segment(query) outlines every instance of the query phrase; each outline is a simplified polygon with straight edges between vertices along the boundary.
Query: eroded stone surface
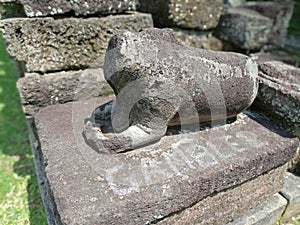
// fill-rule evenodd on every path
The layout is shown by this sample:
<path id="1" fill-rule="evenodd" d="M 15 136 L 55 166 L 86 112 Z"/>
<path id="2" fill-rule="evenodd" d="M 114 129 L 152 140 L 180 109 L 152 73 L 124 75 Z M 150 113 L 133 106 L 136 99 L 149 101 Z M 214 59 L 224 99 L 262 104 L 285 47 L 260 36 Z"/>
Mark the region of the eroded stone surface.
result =
<path id="1" fill-rule="evenodd" d="M 260 84 L 259 91 L 257 97 L 255 101 L 255 106 L 257 107 L 267 115 L 272 118 L 286 127 L 290 128 L 294 132 L 300 135 L 300 69 L 290 65 L 288 65 L 278 61 L 271 61 L 267 62 L 259 63 L 259 74 Z"/>
<path id="2" fill-rule="evenodd" d="M 260 49 L 263 45 L 267 44 L 269 39 L 269 35 L 272 29 L 273 21 L 270 19 L 254 11 L 246 9 L 240 8 L 229 8 L 224 11 L 221 17 L 216 33 L 219 38 L 225 41 L 231 42 L 235 45 L 240 48 L 247 49 Z"/>
<path id="3" fill-rule="evenodd" d="M 61 72 L 46 74 L 42 76 L 40 74 L 32 73 L 27 73 L 25 77 L 19 79 L 17 86 L 21 97 L 21 101 L 24 111 L 27 116 L 32 116 L 42 107 L 59 103 L 63 103 L 83 99 L 88 99 L 100 96 L 110 95 L 114 92 L 112 90 L 105 80 L 102 69 L 89 69 L 77 71 Z"/>
<path id="4" fill-rule="evenodd" d="M 135 10 L 136 6 L 136 0 L 78 0 L 74 1 L 58 0 L 48 0 L 44 1 L 34 0 L 19 0 L 23 5 L 27 16 L 32 17 L 41 16 L 58 15 L 68 13 L 75 13 L 75 15 L 81 15 L 85 16 L 87 15 L 104 14 L 108 14 L 121 13 L 130 10 Z"/>
<path id="5" fill-rule="evenodd" d="M 152 14 L 155 26 L 164 27 L 173 27 L 206 30 L 211 29 L 216 27 L 222 12 L 223 4 L 223 0 L 204 0 L 190 1 L 172 0 L 168 1 L 162 0 L 155 1 L 149 0 L 144 0 L 139 3 L 138 9 L 144 12 L 150 13 Z"/>
<path id="6" fill-rule="evenodd" d="M 259 75 L 260 85 L 257 97 L 252 106 L 256 110 L 260 111 L 277 123 L 281 125 L 299 137 L 300 137 L 300 69 L 290 65 L 277 61 L 259 62 Z M 290 166 L 290 170 L 300 174 L 300 153 L 298 152 L 297 156 L 293 160 Z"/>
<path id="7" fill-rule="evenodd" d="M 266 200 L 262 203 L 248 211 L 248 212 L 241 217 L 227 224 L 228 225 L 277 225 L 288 203 L 286 199 L 278 193 L 277 193 Z M 262 183 L 265 184 L 265 182 Z"/>
<path id="8" fill-rule="evenodd" d="M 137 31 L 146 28 L 153 27 L 151 15 L 147 14 L 133 13 L 134 14 L 110 16 L 99 18 L 87 18 L 89 19 L 76 18 L 56 19 L 48 17 L 44 18 L 16 18 L 6 19 L 1 21 L 2 34 L 7 44 L 7 49 L 10 54 L 18 60 L 26 63 L 26 68 L 28 72 L 40 71 L 44 72 L 49 71 L 55 71 L 67 69 L 81 69 L 89 67 L 102 67 L 106 48 L 109 40 L 117 30 L 122 29 Z"/>
<path id="9" fill-rule="evenodd" d="M 283 166 L 259 177 L 230 189 L 205 198 L 195 205 L 165 219 L 158 223 L 161 225 L 170 225 L 177 224 L 175 225 L 197 224 L 201 225 L 224 224 L 235 219 L 252 208 L 256 206 L 270 196 L 278 191 L 283 186 L 284 180 L 284 176 L 286 172 L 286 166 Z M 268 218 L 265 210 L 265 220 L 269 223 L 263 223 L 263 219 L 256 223 L 251 223 L 248 219 L 244 220 L 238 219 L 233 223 L 229 223 L 230 225 L 234 224 L 239 225 L 253 225 L 255 224 L 260 225 L 265 224 L 263 225 L 271 224 L 271 218 Z M 279 213 L 283 211 L 285 207 L 282 203 L 282 199 L 280 199 L 280 208 Z M 275 212 L 276 216 L 272 219 L 277 221 L 278 217 L 278 212 Z M 261 218 L 256 217 L 257 220 Z"/>
<path id="10" fill-rule="evenodd" d="M 286 222 L 290 221 L 293 216 L 295 216 L 299 215 L 300 211 L 300 191 L 299 193 L 300 187 L 300 177 L 291 173 L 287 173 L 284 187 L 281 191 L 281 193 L 287 200 L 288 198 L 288 205 L 284 214 L 283 217 L 284 222 Z"/>
<path id="11" fill-rule="evenodd" d="M 269 39 L 268 43 L 271 44 L 278 46 L 282 46 L 286 37 L 290 19 L 291 19 L 293 11 L 293 5 L 294 3 L 286 1 L 280 1 L 274 2 L 268 1 L 270 2 L 246 2 L 242 7 L 257 11 L 258 12 L 263 15 L 269 18 L 273 21 L 273 23 L 271 31 L 269 35 Z"/>
<path id="12" fill-rule="evenodd" d="M 257 65 L 253 60 L 242 54 L 223 52 L 210 51 L 188 47 L 177 40 L 170 29 L 149 29 L 138 33 L 126 31 L 120 32 L 111 39 L 105 58 L 104 72 L 105 78 L 112 87 L 117 97 L 112 108 L 112 125 L 116 133 L 104 135 L 89 121 L 84 132 L 87 139 L 95 149 L 102 150 L 98 143 L 104 144 L 113 153 L 134 149 L 158 140 L 166 133 L 167 125 L 183 125 L 232 118 L 249 106 L 255 98 L 258 86 L 257 79 Z"/>
<path id="13" fill-rule="evenodd" d="M 59 215 L 54 215 L 64 224 L 142 224 L 165 218 L 170 214 L 182 210 L 215 193 L 230 188 L 257 177 L 289 161 L 294 155 L 298 142 L 291 138 L 268 122 L 256 115 L 256 120 L 260 121 L 262 125 L 242 114 L 235 123 L 225 126 L 199 132 L 164 137 L 161 141 L 150 146 L 126 153 L 113 155 L 99 154 L 87 146 L 82 135 L 82 131 L 85 119 L 90 117 L 90 113 L 98 106 L 105 103 L 108 99 L 100 98 L 98 102 L 94 100 L 69 103 L 47 107 L 40 110 L 35 119 L 38 135 L 41 145 L 39 151 L 46 166 L 45 174 Z"/>

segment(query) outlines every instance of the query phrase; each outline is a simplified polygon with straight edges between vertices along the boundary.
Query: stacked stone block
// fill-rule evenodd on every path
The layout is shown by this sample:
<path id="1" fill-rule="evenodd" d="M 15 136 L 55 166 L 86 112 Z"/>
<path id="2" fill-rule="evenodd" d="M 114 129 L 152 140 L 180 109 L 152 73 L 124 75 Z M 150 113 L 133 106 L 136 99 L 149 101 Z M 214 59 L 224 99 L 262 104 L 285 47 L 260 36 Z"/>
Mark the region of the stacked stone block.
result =
<path id="1" fill-rule="evenodd" d="M 15 58 L 18 62 L 23 64 L 25 76 L 19 80 L 18 85 L 26 115 L 31 116 L 41 108 L 50 104 L 61 103 L 89 97 L 96 97 L 100 95 L 111 93 L 111 92 L 96 90 L 95 84 L 98 88 L 105 83 L 102 70 L 104 56 L 109 40 L 117 30 L 125 30 L 138 31 L 147 28 L 153 27 L 152 16 L 148 14 L 135 12 L 125 13 L 125 11 L 135 9 L 135 1 L 106 1 L 100 4 L 98 1 L 81 1 L 83 2 L 55 1 L 42 2 L 38 1 L 20 1 L 23 5 L 27 16 L 32 17 L 28 18 L 21 17 L 15 18 L 6 18 L 1 21 L 1 26 L 2 34 L 6 42 L 8 53 Z M 68 12 L 74 12 L 79 18 L 69 17 Z M 85 8 L 90 7 L 90 12 Z M 112 13 L 119 13 L 113 16 Z M 85 94 L 76 93 L 79 91 Z M 109 89 L 106 84 L 107 91 Z"/>
<path id="2" fill-rule="evenodd" d="M 236 47 L 249 50 L 256 51 L 267 45 L 271 45 L 272 48 L 282 46 L 287 33 L 288 26 L 293 10 L 293 3 L 289 2 L 259 2 L 227 1 L 230 6 L 225 8 L 220 20 L 218 27 L 216 30 L 216 35 L 221 39 L 232 44 Z"/>
<path id="3" fill-rule="evenodd" d="M 194 136 L 189 134 L 167 137 L 161 145 L 148 146 L 140 151 L 126 154 L 124 158 L 101 158 L 85 145 L 80 128 L 84 119 L 88 118 L 95 107 L 112 97 L 103 97 L 95 101 L 94 97 L 112 95 L 112 90 L 104 80 L 102 68 L 105 51 L 109 40 L 118 29 L 137 31 L 153 27 L 152 16 L 156 27 L 168 27 L 173 29 L 177 38 L 186 44 L 194 47 L 217 50 L 222 50 L 224 42 L 228 42 L 239 48 L 253 51 L 261 49 L 266 45 L 278 46 L 282 45 L 292 10 L 292 4 L 249 2 L 238 0 L 214 1 L 172 0 L 168 1 L 106 0 L 52 1 L 22 0 L 1 0 L 0 4 L 17 4 L 23 8 L 17 13 L 24 13 L 21 17 L 15 18 L 11 15 L 1 21 L 2 34 L 7 44 L 7 50 L 17 61 L 23 65 L 25 76 L 19 80 L 18 85 L 25 114 L 30 118 L 35 118 L 31 139 L 44 199 L 47 211 L 49 224 L 102 224 L 138 224 L 143 223 L 176 224 L 275 224 L 284 212 L 289 212 L 284 215 L 285 220 L 296 214 L 299 206 L 299 197 L 294 189 L 290 190 L 286 185 L 279 196 L 278 192 L 283 186 L 286 165 L 295 155 L 298 142 L 280 128 L 258 114 L 241 115 L 234 124 L 211 131 L 216 138 L 220 131 L 234 137 L 234 142 L 225 142 L 224 155 L 237 154 L 229 160 L 220 157 L 214 150 L 214 143 L 204 138 L 209 134 L 197 133 L 202 139 L 196 142 L 190 141 L 187 145 L 185 141 Z M 284 125 L 294 132 L 299 130 L 299 90 L 298 69 L 284 64 L 266 59 L 259 62 L 260 76 L 260 88 L 255 107 L 273 119 L 284 121 Z M 112 170 L 119 167 L 108 162 L 116 160 L 124 165 L 146 160 L 150 166 L 147 171 L 154 171 L 150 178 L 154 184 L 140 189 L 134 185 L 129 187 L 127 178 L 130 174 Z M 189 159 L 189 171 L 181 176 L 176 176 L 161 183 L 160 170 L 153 170 L 157 164 L 163 163 L 161 155 L 167 154 L 175 156 L 175 166 L 181 165 L 179 158 Z M 211 150 L 208 159 L 217 158 L 208 168 L 198 171 L 193 168 L 194 163 L 207 164 L 209 160 L 197 158 L 194 146 L 204 146 L 205 150 Z M 100 171 L 103 165 L 107 165 L 112 179 L 121 179 L 124 183 L 118 184 L 106 182 Z M 287 178 L 287 185 L 292 186 L 299 181 L 290 174 Z M 294 159 L 291 171 L 299 171 L 299 156 Z M 180 153 L 182 150 L 195 153 L 195 158 Z M 91 166 L 100 170 L 91 172 Z M 130 171 L 138 177 L 138 171 Z"/>
<path id="4" fill-rule="evenodd" d="M 163 0 L 155 1 L 147 0 L 145 1 L 140 1 L 138 5 L 138 10 L 152 14 L 155 27 L 170 28 L 174 29 L 177 37 L 180 40 L 185 44 L 206 49 L 222 50 L 222 42 L 214 36 L 211 30 L 217 27 L 223 8 L 223 0 L 201 0 L 195 1 L 175 0 L 167 1 Z"/>

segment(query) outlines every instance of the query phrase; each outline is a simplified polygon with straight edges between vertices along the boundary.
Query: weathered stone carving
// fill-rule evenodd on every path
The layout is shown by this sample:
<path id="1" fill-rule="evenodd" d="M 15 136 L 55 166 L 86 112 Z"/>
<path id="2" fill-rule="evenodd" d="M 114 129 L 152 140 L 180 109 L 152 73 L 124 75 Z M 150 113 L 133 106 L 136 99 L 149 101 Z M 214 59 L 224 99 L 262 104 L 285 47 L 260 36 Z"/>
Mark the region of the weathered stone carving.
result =
<path id="1" fill-rule="evenodd" d="M 151 29 L 138 33 L 134 33 L 126 31 L 118 33 L 110 41 L 105 60 L 104 71 L 105 77 L 114 90 L 116 97 L 114 104 L 103 106 L 100 110 L 104 118 L 108 117 L 112 109 L 112 124 L 115 132 L 104 136 L 98 127 L 94 126 L 91 122 L 87 122 L 84 132 L 87 140 L 94 148 L 101 152 L 120 152 L 139 147 L 160 139 L 166 132 L 168 125 L 179 125 L 196 123 L 233 117 L 250 105 L 256 96 L 257 88 L 257 65 L 252 59 L 240 54 L 234 53 L 216 52 L 188 47 L 180 43 L 175 37 L 171 30 L 165 29 Z"/>

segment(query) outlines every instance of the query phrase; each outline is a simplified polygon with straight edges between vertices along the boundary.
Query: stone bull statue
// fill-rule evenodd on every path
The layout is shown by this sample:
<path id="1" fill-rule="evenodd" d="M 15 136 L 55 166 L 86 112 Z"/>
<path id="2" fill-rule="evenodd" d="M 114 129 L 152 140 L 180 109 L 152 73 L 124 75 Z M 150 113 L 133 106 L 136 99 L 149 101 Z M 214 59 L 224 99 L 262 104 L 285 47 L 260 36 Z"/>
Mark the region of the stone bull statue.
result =
<path id="1" fill-rule="evenodd" d="M 258 72 L 256 62 L 244 55 L 236 53 L 211 51 L 189 47 L 184 45 L 177 40 L 170 29 L 149 29 L 138 33 L 126 31 L 121 31 L 111 38 L 106 52 L 104 70 L 105 78 L 115 92 L 116 99 L 112 102 L 98 108 L 95 113 L 100 121 L 110 119 L 114 132 L 106 134 L 102 133 L 100 127 L 90 121 L 85 124 L 84 135 L 88 144 L 101 153 L 118 153 L 144 146 L 160 139 L 165 135 L 168 126 L 198 123 L 235 117 L 252 103 L 256 95 L 258 87 L 257 78 Z"/>

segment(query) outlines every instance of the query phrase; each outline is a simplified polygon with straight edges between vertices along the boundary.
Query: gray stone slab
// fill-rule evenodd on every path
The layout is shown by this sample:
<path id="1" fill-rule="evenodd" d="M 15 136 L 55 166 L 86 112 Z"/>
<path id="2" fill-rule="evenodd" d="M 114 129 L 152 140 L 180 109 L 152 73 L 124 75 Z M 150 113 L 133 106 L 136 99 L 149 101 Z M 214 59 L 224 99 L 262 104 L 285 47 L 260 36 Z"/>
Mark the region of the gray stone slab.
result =
<path id="1" fill-rule="evenodd" d="M 1 23 L 2 34 L 6 42 L 8 51 L 16 60 L 25 62 L 27 71 L 30 72 L 40 72 L 64 70 L 69 69 L 81 69 L 91 67 L 102 67 L 105 53 L 109 40 L 117 30 L 122 29 L 137 31 L 153 26 L 151 14 L 132 13 L 132 14 L 110 16 L 99 18 L 94 17 L 85 19 L 81 18 L 74 18 L 56 19 L 48 17 L 40 18 L 14 18 L 2 20 Z"/>
<path id="2" fill-rule="evenodd" d="M 286 166 L 282 166 L 266 174 L 230 189 L 221 192 L 204 199 L 195 205 L 181 212 L 171 216 L 158 223 L 161 225 L 171 225 L 175 224 L 178 225 L 195 224 L 199 225 L 224 224 L 240 216 L 245 212 L 271 196 L 278 191 L 283 184 L 284 180 L 284 175 L 286 171 Z M 265 218 L 259 218 L 263 216 L 263 212 L 261 215 L 257 215 L 256 219 L 259 220 L 257 225 L 266 225 L 271 224 L 269 219 L 278 219 L 278 213 L 283 211 L 285 205 L 282 205 L 282 199 L 280 199 L 280 208 L 279 212 L 270 212 L 269 216 L 265 210 L 264 212 Z M 236 223 L 228 223 L 231 225 L 253 225 L 256 223 L 252 223 L 248 220 L 238 220 L 238 218 Z M 274 199 L 272 203 L 275 203 Z"/>
<path id="3" fill-rule="evenodd" d="M 173 30 L 177 39 L 181 41 L 184 44 L 193 47 L 198 48 L 211 50 L 220 51 L 224 48 L 223 47 L 222 41 L 217 38 L 210 32 L 199 31 L 184 29 L 179 29 L 174 28 Z"/>
<path id="4" fill-rule="evenodd" d="M 260 85 L 257 97 L 256 98 L 254 107 L 263 112 L 269 117 L 278 122 L 284 126 L 291 129 L 296 135 L 300 135 L 300 69 L 296 67 L 277 61 L 269 61 L 265 62 L 259 63 L 259 75 Z"/>
<path id="5" fill-rule="evenodd" d="M 207 197 L 255 178 L 291 160 L 295 152 L 298 142 L 265 120 L 256 115 L 255 120 L 241 114 L 235 123 L 202 131 L 163 137 L 160 141 L 146 147 L 125 153 L 111 155 L 98 153 L 86 145 L 82 135 L 84 120 L 90 117 L 93 110 L 98 106 L 108 101 L 110 98 L 100 98 L 82 102 L 81 101 L 46 107 L 40 110 L 35 117 L 35 123 L 40 144 L 39 152 L 40 158 L 45 166 L 45 177 L 51 191 L 51 198 L 57 212 L 54 217 L 63 224 L 144 224 L 164 219 L 171 214 L 185 209 Z"/>
<path id="6" fill-rule="evenodd" d="M 282 1 L 273 2 L 269 1 L 270 2 L 246 2 L 242 7 L 257 11 L 258 12 L 263 15 L 269 18 L 273 21 L 272 29 L 270 33 L 269 38 L 268 44 L 271 44 L 277 46 L 282 46 L 286 37 L 289 24 L 291 18 L 293 13 L 293 10 L 294 2 Z"/>
<path id="7" fill-rule="evenodd" d="M 240 8 L 229 8 L 224 11 L 222 15 L 218 26 L 216 31 L 216 35 L 222 40 L 229 42 L 240 48 L 245 49 L 260 49 L 263 45 L 267 44 L 269 39 L 269 35 L 272 29 L 273 20 L 270 19 L 254 11 L 246 9 Z"/>
<path id="8" fill-rule="evenodd" d="M 251 57 L 258 63 L 262 63 L 272 61 L 280 61 L 290 65 L 296 66 L 297 60 L 296 62 L 296 58 L 290 55 L 285 54 L 281 54 L 270 52 L 257 52 L 259 53 L 255 53 L 251 54 Z"/>
<path id="9" fill-rule="evenodd" d="M 241 217 L 227 224 L 228 225 L 277 225 L 288 203 L 286 199 L 278 193 L 275 194 L 257 206 L 248 211 L 248 212 Z"/>
<path id="10" fill-rule="evenodd" d="M 36 0 L 19 0 L 23 5 L 27 16 L 31 17 L 40 16 L 58 15 L 68 13 L 73 13 L 78 16 L 79 14 L 84 16 L 89 15 L 102 14 L 108 14 L 121 13 L 130 10 L 135 10 L 136 6 L 136 0 L 107 0 L 103 1 L 97 0 L 78 0 L 74 1 L 60 0 L 46 0 L 42 1 Z"/>
<path id="11" fill-rule="evenodd" d="M 223 0 L 202 0 L 192 1 L 170 0 L 171 1 L 160 0 L 156 1 L 148 0 L 139 1 L 138 10 L 152 14 L 155 26 L 162 27 L 172 27 L 194 29 L 206 30 L 211 29 L 216 27 L 222 12 L 223 4 Z"/>
<path id="12" fill-rule="evenodd" d="M 46 74 L 42 75 L 35 73 L 29 73 L 25 74 L 25 77 L 19 79 L 17 85 L 21 98 L 21 102 L 26 116 L 32 116 L 41 108 L 46 106 L 60 103 L 60 104 L 81 99 L 88 99 L 100 96 L 106 96 L 114 93 L 104 78 L 103 70 L 100 68 L 98 69 L 89 69 L 76 71 L 60 72 Z"/>
<path id="13" fill-rule="evenodd" d="M 291 221 L 291 218 L 300 214 L 300 177 L 291 173 L 287 173 L 285 182 L 284 187 L 281 191 L 281 193 L 288 201 L 288 205 L 285 212 L 284 213 L 283 218 L 283 222 L 286 222 Z"/>

